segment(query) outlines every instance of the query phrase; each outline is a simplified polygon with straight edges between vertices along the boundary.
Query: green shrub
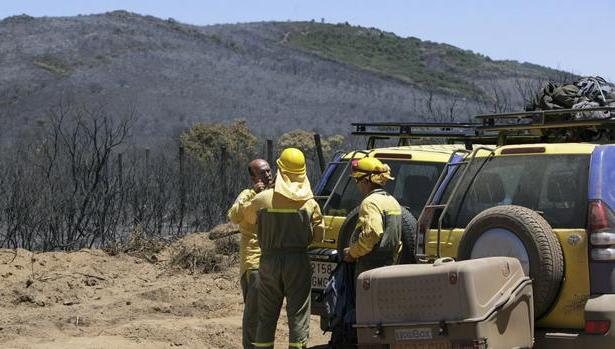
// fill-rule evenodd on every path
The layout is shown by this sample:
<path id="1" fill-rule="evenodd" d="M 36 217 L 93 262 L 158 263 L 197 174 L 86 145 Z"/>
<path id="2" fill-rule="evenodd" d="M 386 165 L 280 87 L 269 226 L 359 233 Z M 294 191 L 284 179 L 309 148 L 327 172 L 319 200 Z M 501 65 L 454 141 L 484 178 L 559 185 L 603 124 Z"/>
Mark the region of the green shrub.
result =
<path id="1" fill-rule="evenodd" d="M 33 61 L 33 64 L 58 76 L 63 77 L 70 75 L 72 69 L 70 65 L 66 62 L 60 58 L 49 54 L 47 54 L 35 58 Z"/>

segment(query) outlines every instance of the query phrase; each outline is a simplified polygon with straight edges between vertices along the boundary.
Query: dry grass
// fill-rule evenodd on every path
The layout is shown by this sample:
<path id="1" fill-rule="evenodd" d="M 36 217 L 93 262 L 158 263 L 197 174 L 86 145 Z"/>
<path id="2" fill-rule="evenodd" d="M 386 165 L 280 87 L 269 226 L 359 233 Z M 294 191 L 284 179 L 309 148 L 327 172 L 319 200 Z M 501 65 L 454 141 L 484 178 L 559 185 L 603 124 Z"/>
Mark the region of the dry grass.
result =
<path id="1" fill-rule="evenodd" d="M 214 241 L 216 253 L 228 256 L 238 255 L 239 251 L 239 235 L 232 235 L 225 237 L 221 238 Z"/>
<path id="2" fill-rule="evenodd" d="M 229 261 L 230 257 L 217 253 L 215 243 L 204 237 L 203 234 L 192 234 L 184 238 L 169 246 L 169 266 L 176 268 L 188 270 L 193 273 L 204 273 L 219 272 L 227 269 L 231 265 Z"/>
<path id="3" fill-rule="evenodd" d="M 177 241 L 168 247 L 169 257 L 168 264 L 172 267 L 188 270 L 193 273 L 203 273 L 220 272 L 225 270 L 238 263 L 239 243 L 238 226 L 230 223 L 225 223 L 215 227 L 207 233 L 199 233 L 191 234 Z"/>
<path id="4" fill-rule="evenodd" d="M 146 236 L 142 228 L 139 224 L 131 234 L 127 242 L 114 244 L 104 249 L 107 254 L 113 256 L 121 254 L 127 254 L 131 256 L 144 259 L 152 263 L 156 263 L 166 261 L 169 267 L 178 269 L 187 270 L 192 273 L 210 273 L 224 271 L 238 263 L 239 241 L 238 226 L 231 223 L 225 223 L 217 226 L 208 232 L 190 234 L 172 243 L 168 240 Z"/>
<path id="5" fill-rule="evenodd" d="M 113 256 L 120 253 L 124 253 L 135 257 L 142 258 L 152 263 L 155 263 L 159 261 L 158 255 L 169 245 L 169 241 L 161 238 L 146 236 L 143 228 L 141 225 L 137 225 L 131 234 L 127 242 L 125 243 L 115 243 L 103 249 L 108 254 Z"/>
<path id="6" fill-rule="evenodd" d="M 214 240 L 226 237 L 240 233 L 239 232 L 239 227 L 237 224 L 229 223 L 223 223 L 225 224 L 220 224 L 210 230 L 208 234 L 210 239 Z"/>
<path id="7" fill-rule="evenodd" d="M 209 249 L 205 249 L 195 246 L 183 246 L 173 249 L 170 256 L 169 265 L 173 267 L 188 270 L 192 273 L 204 273 L 219 272 L 227 269 L 231 265 L 228 261 L 228 256 L 216 254 L 215 251 Z"/>

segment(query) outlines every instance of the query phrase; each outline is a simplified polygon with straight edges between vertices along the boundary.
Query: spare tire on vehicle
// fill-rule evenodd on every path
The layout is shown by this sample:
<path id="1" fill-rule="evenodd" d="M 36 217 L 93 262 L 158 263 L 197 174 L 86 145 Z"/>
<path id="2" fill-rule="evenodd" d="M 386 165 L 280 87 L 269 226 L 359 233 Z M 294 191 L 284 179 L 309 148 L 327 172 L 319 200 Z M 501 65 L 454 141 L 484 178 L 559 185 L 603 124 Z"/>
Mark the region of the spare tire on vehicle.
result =
<path id="1" fill-rule="evenodd" d="M 343 259 L 343 250 L 350 245 L 350 241 L 358 220 L 359 207 L 355 207 L 346 217 L 346 218 L 340 227 L 338 235 L 337 243 L 338 255 Z"/>
<path id="2" fill-rule="evenodd" d="M 458 259 L 463 260 L 495 256 L 502 256 L 515 257 L 519 259 L 525 272 L 533 279 L 534 307 L 535 318 L 539 318 L 547 312 L 555 300 L 559 292 L 564 273 L 564 265 L 562 249 L 557 238 L 548 222 L 536 212 L 524 207 L 512 205 L 502 205 L 485 210 L 472 219 L 466 228 L 459 245 Z"/>
<path id="3" fill-rule="evenodd" d="M 407 207 L 401 206 L 402 226 L 402 233 L 401 237 L 402 245 L 402 250 L 399 257 L 399 264 L 407 264 L 416 263 L 415 254 L 415 244 L 417 232 L 417 221 Z M 344 248 L 348 247 L 358 220 L 359 207 L 355 207 L 347 216 L 345 220 L 340 227 L 337 242 L 338 255 L 342 258 Z"/>
<path id="4" fill-rule="evenodd" d="M 402 233 L 401 237 L 402 245 L 402 250 L 399 257 L 398 264 L 416 264 L 416 256 L 415 252 L 416 248 L 417 226 L 417 220 L 406 206 L 402 206 Z"/>

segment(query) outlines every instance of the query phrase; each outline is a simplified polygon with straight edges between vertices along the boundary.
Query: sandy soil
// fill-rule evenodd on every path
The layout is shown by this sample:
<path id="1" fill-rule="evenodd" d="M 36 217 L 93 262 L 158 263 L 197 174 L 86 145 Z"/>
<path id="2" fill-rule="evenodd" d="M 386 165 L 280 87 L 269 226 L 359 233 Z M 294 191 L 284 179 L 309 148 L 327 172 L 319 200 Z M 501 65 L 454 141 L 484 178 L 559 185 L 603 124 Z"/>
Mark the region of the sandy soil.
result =
<path id="1" fill-rule="evenodd" d="M 100 250 L 83 250 L 72 252 L 33 253 L 25 250 L 0 250 L 0 348 L 168 348 L 172 347 L 193 348 L 241 348 L 241 320 L 242 304 L 237 265 L 221 272 L 205 274 L 169 267 L 169 251 L 161 251 L 155 263 L 126 254 L 110 255 Z M 317 317 L 312 317 L 310 346 L 326 343 L 328 338 L 320 332 Z M 278 325 L 276 347 L 285 347 L 288 332 L 286 318 L 283 314 Z M 191 240 L 205 238 L 194 235 Z"/>

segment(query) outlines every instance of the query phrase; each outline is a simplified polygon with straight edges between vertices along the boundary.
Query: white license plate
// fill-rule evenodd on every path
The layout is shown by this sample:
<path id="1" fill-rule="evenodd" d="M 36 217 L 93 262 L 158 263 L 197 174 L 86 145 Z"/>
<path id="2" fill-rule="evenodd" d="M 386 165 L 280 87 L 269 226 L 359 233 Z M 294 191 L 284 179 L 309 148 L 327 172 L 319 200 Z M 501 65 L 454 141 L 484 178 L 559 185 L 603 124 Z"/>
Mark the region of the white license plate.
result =
<path id="1" fill-rule="evenodd" d="M 395 329 L 395 338 L 397 341 L 418 340 L 432 339 L 432 333 L 431 328 L 414 328 L 410 329 Z"/>
<path id="2" fill-rule="evenodd" d="M 321 289 L 325 288 L 326 285 L 333 270 L 335 269 L 336 263 L 315 261 L 311 261 L 312 275 L 312 288 Z"/>

